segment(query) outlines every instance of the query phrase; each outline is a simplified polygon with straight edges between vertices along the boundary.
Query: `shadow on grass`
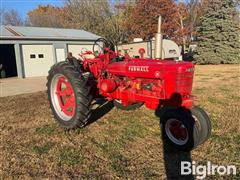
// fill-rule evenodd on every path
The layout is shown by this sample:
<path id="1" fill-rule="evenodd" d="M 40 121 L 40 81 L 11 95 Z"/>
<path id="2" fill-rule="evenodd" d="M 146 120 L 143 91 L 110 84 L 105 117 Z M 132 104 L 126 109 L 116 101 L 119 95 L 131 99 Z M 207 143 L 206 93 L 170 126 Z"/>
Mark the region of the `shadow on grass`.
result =
<path id="1" fill-rule="evenodd" d="M 87 124 L 85 125 L 88 126 L 96 121 L 102 117 L 110 111 L 111 111 L 111 110 L 114 106 L 112 102 L 104 100 L 105 99 L 102 99 L 96 104 L 100 105 L 95 109 L 94 109 L 89 119 Z"/>
<path id="2" fill-rule="evenodd" d="M 96 104 L 97 108 L 92 110 L 92 113 L 86 125 L 83 127 L 76 129 L 78 134 L 81 132 L 82 132 L 83 134 L 86 129 L 84 127 L 86 127 L 95 122 L 106 114 L 114 107 L 112 102 L 111 102 L 101 99 L 100 101 L 94 104 L 95 106 Z M 78 142 L 72 136 L 69 129 L 65 129 L 65 134 L 67 138 L 72 144 L 77 145 L 78 145 Z"/>
<path id="3" fill-rule="evenodd" d="M 163 147 L 164 159 L 164 163 L 166 175 L 168 180 L 183 179 L 190 180 L 194 180 L 194 178 L 192 174 L 186 175 L 181 175 L 181 163 L 182 161 L 186 161 L 192 163 L 191 154 L 190 152 L 184 152 L 177 150 L 171 146 L 164 140 L 163 141 Z"/>
<path id="4" fill-rule="evenodd" d="M 186 180 L 194 180 L 194 175 L 193 177 L 192 173 L 188 175 L 181 175 L 181 162 L 186 161 L 191 163 L 192 164 L 191 152 L 184 152 L 179 150 L 168 144 L 165 139 L 163 135 L 163 133 L 161 129 L 161 118 L 166 109 L 159 109 L 155 111 L 155 115 L 159 117 L 160 119 L 160 123 L 161 139 L 163 143 L 163 151 L 164 163 L 167 180 L 183 179 Z"/>

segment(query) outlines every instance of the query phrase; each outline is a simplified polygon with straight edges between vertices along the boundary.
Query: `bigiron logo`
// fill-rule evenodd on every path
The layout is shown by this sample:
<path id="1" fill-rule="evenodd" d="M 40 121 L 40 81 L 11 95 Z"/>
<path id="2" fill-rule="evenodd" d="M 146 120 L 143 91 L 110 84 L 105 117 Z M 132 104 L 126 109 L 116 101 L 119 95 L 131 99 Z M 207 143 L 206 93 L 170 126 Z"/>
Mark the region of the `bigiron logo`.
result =
<path id="1" fill-rule="evenodd" d="M 204 179 L 208 176 L 209 176 L 217 174 L 221 176 L 232 175 L 236 175 L 237 171 L 236 173 L 237 169 L 236 166 L 232 165 L 225 166 L 221 165 L 217 165 L 213 164 L 209 161 L 208 160 L 206 165 L 200 165 L 195 163 L 197 162 L 193 161 L 192 163 L 187 161 L 181 161 L 181 175 L 190 175 L 188 174 L 196 175 L 196 178 L 199 179 Z"/>
<path id="2" fill-rule="evenodd" d="M 129 71 L 140 72 L 149 72 L 149 66 L 129 66 L 128 69 Z"/>

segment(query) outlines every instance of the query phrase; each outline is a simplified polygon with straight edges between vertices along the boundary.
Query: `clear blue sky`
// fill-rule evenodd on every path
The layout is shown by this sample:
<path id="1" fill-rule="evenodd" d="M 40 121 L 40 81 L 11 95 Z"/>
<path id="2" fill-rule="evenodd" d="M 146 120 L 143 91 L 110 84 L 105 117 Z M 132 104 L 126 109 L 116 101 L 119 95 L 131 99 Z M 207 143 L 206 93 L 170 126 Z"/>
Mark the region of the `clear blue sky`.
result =
<path id="1" fill-rule="evenodd" d="M 63 0 L 0 0 L 0 9 L 14 9 L 18 11 L 21 16 L 21 17 L 25 18 L 28 12 L 35 8 L 40 4 L 45 5 L 49 4 L 57 6 L 63 6 Z"/>

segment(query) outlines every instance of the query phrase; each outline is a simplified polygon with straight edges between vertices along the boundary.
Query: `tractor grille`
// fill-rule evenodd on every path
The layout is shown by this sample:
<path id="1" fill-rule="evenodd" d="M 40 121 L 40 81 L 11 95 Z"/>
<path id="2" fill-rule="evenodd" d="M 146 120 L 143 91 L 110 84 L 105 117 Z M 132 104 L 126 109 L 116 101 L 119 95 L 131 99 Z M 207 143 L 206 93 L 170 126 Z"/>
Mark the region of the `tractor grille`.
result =
<path id="1" fill-rule="evenodd" d="M 178 74 L 176 80 L 176 88 L 177 92 L 182 93 L 184 93 L 191 94 L 192 90 L 192 89 L 193 73 L 187 73 L 183 74 Z"/>

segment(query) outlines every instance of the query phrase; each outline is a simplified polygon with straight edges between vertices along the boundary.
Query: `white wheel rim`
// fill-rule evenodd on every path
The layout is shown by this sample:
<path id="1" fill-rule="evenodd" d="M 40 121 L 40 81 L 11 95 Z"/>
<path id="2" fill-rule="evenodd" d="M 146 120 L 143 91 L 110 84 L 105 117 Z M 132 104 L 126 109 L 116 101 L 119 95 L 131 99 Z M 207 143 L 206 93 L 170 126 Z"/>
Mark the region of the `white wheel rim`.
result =
<path id="1" fill-rule="evenodd" d="M 56 92 L 58 82 L 60 77 L 65 77 L 67 79 L 64 75 L 60 74 L 55 74 L 52 79 L 51 82 L 50 89 L 51 101 L 55 111 L 60 118 L 64 121 L 68 121 L 74 116 L 72 115 L 66 115 L 62 110 L 59 103 L 58 96 Z"/>
<path id="2" fill-rule="evenodd" d="M 166 134 L 171 141 L 175 144 L 179 145 L 183 145 L 186 144 L 189 138 L 189 135 L 187 129 L 183 123 L 180 120 L 172 118 L 168 120 L 167 121 L 165 125 L 165 130 Z"/>

